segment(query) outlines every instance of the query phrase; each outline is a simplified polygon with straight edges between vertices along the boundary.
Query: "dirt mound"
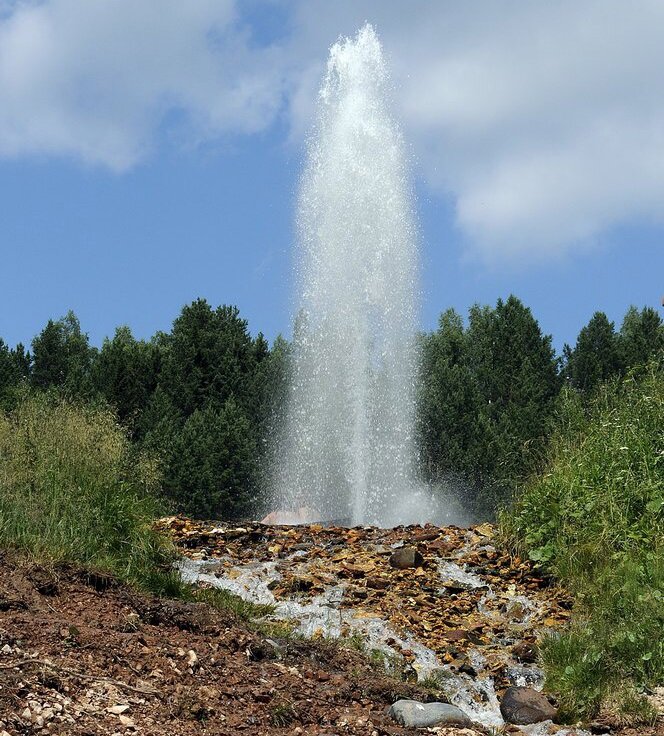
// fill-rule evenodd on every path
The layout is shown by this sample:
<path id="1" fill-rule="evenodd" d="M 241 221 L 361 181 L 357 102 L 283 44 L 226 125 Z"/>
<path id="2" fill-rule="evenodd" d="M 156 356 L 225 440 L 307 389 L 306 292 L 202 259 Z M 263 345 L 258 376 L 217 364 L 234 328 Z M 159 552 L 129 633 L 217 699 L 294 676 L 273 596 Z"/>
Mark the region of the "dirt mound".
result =
<path id="1" fill-rule="evenodd" d="M 227 612 L 221 612 L 206 605 L 159 600 L 143 596 L 107 578 L 65 566 L 51 568 L 34 566 L 6 556 L 0 556 L 0 733 L 19 734 L 46 733 L 79 736 L 97 734 L 145 734 L 151 736 L 201 734 L 397 734 L 410 732 L 391 723 L 384 715 L 385 707 L 399 697 L 426 698 L 426 693 L 415 686 L 380 675 L 359 652 L 321 642 L 281 639 L 257 632 Z"/>

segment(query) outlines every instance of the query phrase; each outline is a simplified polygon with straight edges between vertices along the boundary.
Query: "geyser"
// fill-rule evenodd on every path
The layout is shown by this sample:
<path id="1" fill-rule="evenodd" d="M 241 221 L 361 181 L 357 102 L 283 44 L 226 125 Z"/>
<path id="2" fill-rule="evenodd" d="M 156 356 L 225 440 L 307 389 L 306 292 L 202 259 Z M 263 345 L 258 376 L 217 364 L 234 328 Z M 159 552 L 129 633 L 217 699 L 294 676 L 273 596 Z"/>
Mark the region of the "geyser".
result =
<path id="1" fill-rule="evenodd" d="M 308 146 L 306 166 L 301 181 L 297 220 L 299 247 L 297 263 L 299 310 L 295 325 L 293 376 L 275 480 L 275 503 L 282 509 L 312 508 L 324 519 L 345 518 L 356 524 L 390 525 L 435 519 L 429 497 L 416 485 L 414 444 L 418 257 L 413 201 L 402 135 L 391 114 L 388 74 L 380 43 L 371 25 L 365 25 L 354 39 L 343 39 L 331 47 L 327 70 L 319 95 L 317 124 Z"/>

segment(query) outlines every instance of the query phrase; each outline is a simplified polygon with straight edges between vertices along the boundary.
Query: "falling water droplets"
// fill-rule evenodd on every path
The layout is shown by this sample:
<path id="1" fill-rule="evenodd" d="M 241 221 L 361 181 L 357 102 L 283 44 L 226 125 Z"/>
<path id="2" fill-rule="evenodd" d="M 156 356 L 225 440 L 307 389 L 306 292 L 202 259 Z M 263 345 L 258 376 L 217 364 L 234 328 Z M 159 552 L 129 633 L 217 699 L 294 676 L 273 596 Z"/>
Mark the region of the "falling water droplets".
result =
<path id="1" fill-rule="evenodd" d="M 307 159 L 301 182 L 297 216 L 299 309 L 294 345 L 293 376 L 275 480 L 275 502 L 283 509 L 313 508 L 324 518 L 382 525 L 442 519 L 431 503 L 430 495 L 415 483 L 414 447 L 418 256 L 413 200 L 402 135 L 390 111 L 389 76 L 378 37 L 370 25 L 365 25 L 353 39 L 342 39 L 331 48 L 327 72 L 320 91 L 317 122 L 307 148 Z"/>

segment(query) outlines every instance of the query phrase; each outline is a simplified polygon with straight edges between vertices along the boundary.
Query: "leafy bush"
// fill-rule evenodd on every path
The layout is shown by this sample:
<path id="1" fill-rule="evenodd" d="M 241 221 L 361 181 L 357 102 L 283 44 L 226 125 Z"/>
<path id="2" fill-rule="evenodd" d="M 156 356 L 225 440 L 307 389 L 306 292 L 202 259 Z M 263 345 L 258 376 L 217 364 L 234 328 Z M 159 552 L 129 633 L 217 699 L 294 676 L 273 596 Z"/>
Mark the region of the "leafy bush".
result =
<path id="1" fill-rule="evenodd" d="M 168 575 L 160 572 L 171 559 L 171 549 L 150 526 L 157 509 L 152 492 L 158 484 L 155 462 L 148 457 L 134 452 L 124 430 L 119 426 L 113 413 L 102 408 L 86 407 L 41 395 L 23 397 L 12 413 L 0 414 L 0 546 L 21 549 L 42 560 L 66 560 L 113 573 L 123 580 L 140 583 L 148 587 L 169 588 Z"/>
<path id="2" fill-rule="evenodd" d="M 504 530 L 517 546 L 526 549 L 532 559 L 550 568 L 576 596 L 575 618 L 569 631 L 546 641 L 543 650 L 548 686 L 560 694 L 563 709 L 570 718 L 593 716 L 607 702 L 632 711 L 644 712 L 634 695 L 635 689 L 664 680 L 664 370 L 653 363 L 644 373 L 604 385 L 588 408 L 573 392 L 565 392 L 561 401 L 559 427 L 552 441 L 549 464 L 544 473 L 530 482 L 521 498 L 502 518 Z"/>

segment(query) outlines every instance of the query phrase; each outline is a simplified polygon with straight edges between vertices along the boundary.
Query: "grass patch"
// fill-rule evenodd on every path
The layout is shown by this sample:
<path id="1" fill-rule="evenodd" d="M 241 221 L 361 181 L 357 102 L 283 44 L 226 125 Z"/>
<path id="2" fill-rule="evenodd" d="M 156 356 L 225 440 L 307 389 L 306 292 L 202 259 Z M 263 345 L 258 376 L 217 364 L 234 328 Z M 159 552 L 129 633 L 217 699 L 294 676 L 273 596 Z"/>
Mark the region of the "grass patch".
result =
<path id="1" fill-rule="evenodd" d="M 35 394 L 22 397 L 11 413 L 0 413 L 0 547 L 19 550 L 34 560 L 45 563 L 72 562 L 90 570 L 103 572 L 161 597 L 203 602 L 217 609 L 230 611 L 245 622 L 272 613 L 272 607 L 252 604 L 226 591 L 196 588 L 184 583 L 172 566 L 177 554 L 170 540 L 152 528 L 153 520 L 164 511 L 157 499 L 159 484 L 158 464 L 154 458 L 136 452 L 114 414 L 106 408 L 77 404 L 53 396 Z"/>
<path id="2" fill-rule="evenodd" d="M 654 364 L 643 374 L 604 386 L 588 408 L 571 392 L 563 395 L 558 430 L 553 439 L 547 470 L 528 484 L 524 494 L 501 518 L 503 531 L 520 551 L 525 550 L 532 559 L 552 570 L 575 595 L 575 615 L 569 631 L 545 640 L 542 651 L 549 689 L 559 694 L 563 715 L 570 720 L 592 718 L 604 707 L 647 720 L 652 715 L 640 693 L 644 687 L 664 682 L 664 370 Z"/>
<path id="3" fill-rule="evenodd" d="M 274 606 L 267 604 L 258 604 L 247 601 L 236 595 L 222 589 L 210 588 L 193 588 L 185 585 L 185 590 L 180 597 L 186 597 L 191 594 L 193 600 L 205 603 L 217 609 L 231 611 L 239 618 L 245 621 L 250 621 L 263 618 L 273 613 Z M 190 590 L 186 594 L 186 588 Z"/>
<path id="4" fill-rule="evenodd" d="M 0 546 L 22 550 L 35 559 L 47 561 L 71 561 L 91 569 L 98 569 L 111 573 L 119 579 L 151 588 L 169 587 L 171 577 L 166 571 L 173 557 L 173 548 L 150 527 L 158 509 L 154 494 L 158 486 L 157 464 L 152 458 L 135 452 L 113 413 L 103 408 L 82 406 L 44 395 L 32 395 L 21 400 L 12 412 L 0 416 Z"/>

